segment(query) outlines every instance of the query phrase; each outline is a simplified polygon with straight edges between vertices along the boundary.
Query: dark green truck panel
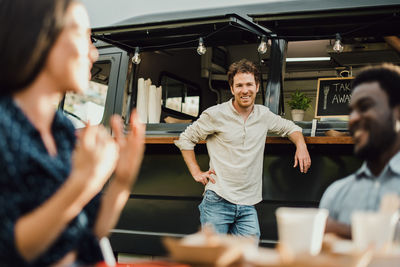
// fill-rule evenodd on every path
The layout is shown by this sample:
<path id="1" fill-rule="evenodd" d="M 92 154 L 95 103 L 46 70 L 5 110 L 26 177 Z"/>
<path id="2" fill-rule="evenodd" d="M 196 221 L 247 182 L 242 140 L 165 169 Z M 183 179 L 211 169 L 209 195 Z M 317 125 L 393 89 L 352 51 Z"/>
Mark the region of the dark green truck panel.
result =
<path id="1" fill-rule="evenodd" d="M 199 214 L 197 206 L 200 202 L 203 189 L 202 185 L 195 182 L 189 173 L 178 148 L 171 144 L 148 144 L 140 175 L 111 239 L 113 249 L 117 252 L 153 255 L 164 255 L 165 251 L 161 243 L 161 237 L 166 236 L 181 236 L 196 232 L 199 228 Z M 282 206 L 295 206 L 316 207 L 325 189 L 333 182 L 355 171 L 361 165 L 361 161 L 353 156 L 352 145 L 308 145 L 313 165 L 307 174 L 301 174 L 298 170 L 292 168 L 295 149 L 294 145 L 284 144 L 267 144 L 265 152 L 263 182 L 263 201 L 256 206 L 258 211 L 261 230 L 261 246 L 272 246 L 277 238 L 275 214 L 275 208 Z M 208 168 L 208 157 L 205 143 L 196 146 L 197 158 L 203 170 Z"/>

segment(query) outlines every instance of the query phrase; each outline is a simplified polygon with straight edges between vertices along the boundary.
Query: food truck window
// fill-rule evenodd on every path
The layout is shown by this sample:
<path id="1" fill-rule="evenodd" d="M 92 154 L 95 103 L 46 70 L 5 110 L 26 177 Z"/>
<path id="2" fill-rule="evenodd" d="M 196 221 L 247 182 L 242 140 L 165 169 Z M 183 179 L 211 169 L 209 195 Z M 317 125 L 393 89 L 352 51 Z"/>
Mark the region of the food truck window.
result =
<path id="1" fill-rule="evenodd" d="M 89 87 L 83 94 L 67 93 L 63 102 L 63 111 L 72 122 L 76 128 L 80 128 L 84 127 L 86 123 L 90 121 L 91 125 L 96 125 L 101 123 L 103 118 L 107 93 L 108 89 L 108 85 L 111 67 L 111 61 L 105 61 L 103 62 L 96 62 L 93 66 L 91 73 L 92 78 L 89 83 Z"/>
<path id="2" fill-rule="evenodd" d="M 165 72 L 160 75 L 160 79 L 163 90 L 163 107 L 174 110 L 193 117 L 198 117 L 199 113 L 200 99 L 200 91 L 197 85 L 193 84 L 182 79 L 174 75 Z"/>

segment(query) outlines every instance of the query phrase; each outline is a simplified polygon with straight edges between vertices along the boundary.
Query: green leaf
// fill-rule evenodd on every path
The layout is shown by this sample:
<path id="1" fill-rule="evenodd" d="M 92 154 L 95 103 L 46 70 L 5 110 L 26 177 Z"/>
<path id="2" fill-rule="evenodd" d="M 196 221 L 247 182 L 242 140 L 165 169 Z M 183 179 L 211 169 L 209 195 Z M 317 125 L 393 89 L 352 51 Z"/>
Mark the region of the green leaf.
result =
<path id="1" fill-rule="evenodd" d="M 310 98 L 303 93 L 298 90 L 295 91 L 295 92 L 291 94 L 291 98 L 288 102 L 288 106 L 289 105 L 291 109 L 300 109 L 305 111 L 309 108 L 311 107 L 311 98 Z"/>

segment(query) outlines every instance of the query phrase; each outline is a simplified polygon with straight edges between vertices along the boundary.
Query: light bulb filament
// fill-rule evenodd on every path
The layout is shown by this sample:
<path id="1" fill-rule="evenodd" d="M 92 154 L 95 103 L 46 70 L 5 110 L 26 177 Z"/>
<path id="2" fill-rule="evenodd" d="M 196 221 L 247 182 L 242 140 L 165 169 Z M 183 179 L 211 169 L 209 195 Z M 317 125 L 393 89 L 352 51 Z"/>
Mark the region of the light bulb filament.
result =
<path id="1" fill-rule="evenodd" d="M 199 40 L 199 44 L 197 48 L 197 52 L 199 55 L 203 55 L 205 54 L 207 49 L 206 48 L 204 44 L 204 41 L 202 37 L 200 37 Z"/>
<path id="2" fill-rule="evenodd" d="M 141 61 L 140 52 L 139 47 L 136 47 L 135 50 L 134 56 L 132 58 L 132 63 L 137 64 L 139 64 Z"/>
<path id="3" fill-rule="evenodd" d="M 261 41 L 259 45 L 257 51 L 258 49 L 258 53 L 263 54 L 265 54 L 267 51 L 268 47 L 267 43 L 267 39 L 265 35 L 262 35 Z"/>

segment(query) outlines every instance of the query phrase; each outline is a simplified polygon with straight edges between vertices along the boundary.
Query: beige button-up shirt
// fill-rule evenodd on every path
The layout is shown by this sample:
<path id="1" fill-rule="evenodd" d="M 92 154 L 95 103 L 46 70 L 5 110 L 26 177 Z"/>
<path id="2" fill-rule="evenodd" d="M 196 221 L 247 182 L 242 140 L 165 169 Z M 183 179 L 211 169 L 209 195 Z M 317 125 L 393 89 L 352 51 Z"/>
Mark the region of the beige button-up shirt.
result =
<path id="1" fill-rule="evenodd" d="M 206 186 L 204 190 L 212 190 L 220 196 L 232 203 L 243 205 L 254 205 L 262 200 L 262 183 L 263 157 L 266 139 L 268 130 L 282 136 L 286 136 L 296 131 L 302 131 L 302 129 L 291 121 L 284 119 L 273 113 L 266 107 L 262 105 L 255 105 L 253 110 L 245 122 L 241 115 L 235 110 L 231 99 L 230 101 L 211 107 L 204 111 L 198 119 L 183 132 L 175 143 L 181 150 L 193 150 L 195 145 L 201 140 L 207 140 L 207 147 L 210 159 L 210 168 L 215 170 L 215 184 L 209 182 Z"/>

